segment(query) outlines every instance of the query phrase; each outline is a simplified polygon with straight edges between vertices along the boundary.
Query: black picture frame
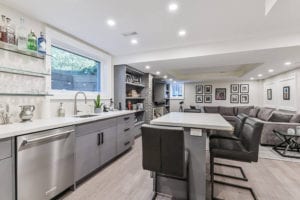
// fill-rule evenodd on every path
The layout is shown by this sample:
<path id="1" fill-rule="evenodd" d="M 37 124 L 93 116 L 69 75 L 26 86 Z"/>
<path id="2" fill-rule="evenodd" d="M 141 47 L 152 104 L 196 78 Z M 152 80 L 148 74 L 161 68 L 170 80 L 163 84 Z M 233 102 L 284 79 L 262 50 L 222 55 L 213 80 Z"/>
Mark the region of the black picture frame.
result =
<path id="1" fill-rule="evenodd" d="M 203 94 L 203 85 L 199 84 L 197 84 L 195 90 L 196 88 L 196 94 Z"/>
<path id="2" fill-rule="evenodd" d="M 212 95 L 204 95 L 204 103 L 212 103 Z"/>
<path id="3" fill-rule="evenodd" d="M 272 100 L 272 89 L 267 89 L 267 100 Z"/>
<path id="4" fill-rule="evenodd" d="M 203 103 L 203 95 L 196 95 L 195 102 L 198 103 Z"/>
<path id="5" fill-rule="evenodd" d="M 284 86 L 283 89 L 283 100 L 290 100 L 290 86 Z"/>
<path id="6" fill-rule="evenodd" d="M 240 93 L 249 93 L 249 84 L 240 84 Z"/>
<path id="7" fill-rule="evenodd" d="M 226 88 L 216 88 L 215 91 L 215 100 L 226 100 Z"/>
<path id="8" fill-rule="evenodd" d="M 240 103 L 243 104 L 248 104 L 249 102 L 249 94 L 240 94 Z"/>
<path id="9" fill-rule="evenodd" d="M 230 87 L 230 92 L 233 93 L 239 93 L 239 84 L 231 84 Z"/>
<path id="10" fill-rule="evenodd" d="M 212 94 L 212 85 L 205 85 L 204 88 L 204 94 Z"/>
<path id="11" fill-rule="evenodd" d="M 238 104 L 239 102 L 239 94 L 231 94 L 230 97 L 230 103 L 234 104 Z"/>

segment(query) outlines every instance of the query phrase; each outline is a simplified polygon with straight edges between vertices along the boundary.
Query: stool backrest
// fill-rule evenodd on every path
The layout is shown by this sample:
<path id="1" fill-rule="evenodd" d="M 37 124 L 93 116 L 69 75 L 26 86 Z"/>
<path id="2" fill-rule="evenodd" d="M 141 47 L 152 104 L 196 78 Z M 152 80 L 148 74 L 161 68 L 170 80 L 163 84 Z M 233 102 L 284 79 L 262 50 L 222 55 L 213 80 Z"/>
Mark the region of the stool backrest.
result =
<path id="1" fill-rule="evenodd" d="M 201 113 L 201 109 L 184 109 L 184 112 L 195 113 Z"/>
<path id="2" fill-rule="evenodd" d="M 248 116 L 246 114 L 240 113 L 242 114 L 238 114 L 236 118 L 236 122 L 234 127 L 234 131 L 233 134 L 238 137 L 239 137 L 241 132 L 246 119 L 247 119 Z"/>
<path id="3" fill-rule="evenodd" d="M 184 175 L 185 159 L 184 134 L 183 128 L 178 128 L 161 126 L 147 125 L 142 125 L 142 139 L 143 161 L 143 168 L 147 170 L 165 174 L 171 176 L 176 176 L 181 177 Z"/>

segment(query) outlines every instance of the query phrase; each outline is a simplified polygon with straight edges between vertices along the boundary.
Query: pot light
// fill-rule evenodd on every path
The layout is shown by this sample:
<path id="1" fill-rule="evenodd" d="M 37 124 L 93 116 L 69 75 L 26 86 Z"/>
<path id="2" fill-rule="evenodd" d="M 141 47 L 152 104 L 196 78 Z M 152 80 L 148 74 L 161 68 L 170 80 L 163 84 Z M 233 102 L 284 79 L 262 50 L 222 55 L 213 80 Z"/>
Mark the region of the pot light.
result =
<path id="1" fill-rule="evenodd" d="M 151 67 L 148 65 L 145 66 L 146 69 L 150 69 Z"/>
<path id="2" fill-rule="evenodd" d="M 158 71 L 155 72 L 157 73 L 155 74 L 160 75 L 160 72 Z"/>
<path id="3" fill-rule="evenodd" d="M 186 34 L 186 30 L 180 30 L 178 33 L 178 34 L 180 37 L 184 37 Z"/>
<path id="4" fill-rule="evenodd" d="M 291 65 L 292 63 L 288 61 L 288 62 L 283 63 L 287 66 Z"/>
<path id="5" fill-rule="evenodd" d="M 259 77 L 260 77 L 264 76 L 261 74 L 256 75 Z"/>
<path id="6" fill-rule="evenodd" d="M 131 39 L 131 44 L 135 45 L 138 44 L 138 40 L 136 39 Z"/>
<path id="7" fill-rule="evenodd" d="M 166 75 L 165 74 L 163 78 L 166 79 L 169 77 Z"/>
<path id="8" fill-rule="evenodd" d="M 108 19 L 107 21 L 107 25 L 112 27 L 116 25 L 116 22 L 112 19 Z"/>
<path id="9" fill-rule="evenodd" d="M 170 3 L 168 7 L 168 8 L 170 12 L 174 12 L 178 10 L 178 4 L 174 3 Z"/>
<path id="10" fill-rule="evenodd" d="M 173 81 L 172 77 L 171 79 L 170 77 L 169 81 Z"/>
<path id="11" fill-rule="evenodd" d="M 273 73 L 274 71 L 274 69 L 269 69 L 268 71 L 269 73 Z"/>
<path id="12" fill-rule="evenodd" d="M 251 77 L 250 80 L 254 80 L 254 77 Z"/>
<path id="13" fill-rule="evenodd" d="M 177 83 L 175 80 L 173 83 Z"/>

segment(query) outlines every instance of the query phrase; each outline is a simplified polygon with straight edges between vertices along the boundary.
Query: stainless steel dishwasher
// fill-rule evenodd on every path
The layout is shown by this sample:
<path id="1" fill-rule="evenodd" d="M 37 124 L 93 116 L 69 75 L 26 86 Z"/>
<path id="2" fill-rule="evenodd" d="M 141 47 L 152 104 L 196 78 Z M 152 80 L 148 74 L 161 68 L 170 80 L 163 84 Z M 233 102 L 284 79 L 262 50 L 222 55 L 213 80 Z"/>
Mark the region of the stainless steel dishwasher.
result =
<path id="1" fill-rule="evenodd" d="M 63 191 L 67 189 L 74 184 L 74 161 L 75 157 L 74 153 L 75 145 L 75 135 L 73 126 L 61 128 L 46 131 L 33 133 L 28 135 L 18 136 L 17 139 L 17 200 L 47 200 L 52 198 Z"/>

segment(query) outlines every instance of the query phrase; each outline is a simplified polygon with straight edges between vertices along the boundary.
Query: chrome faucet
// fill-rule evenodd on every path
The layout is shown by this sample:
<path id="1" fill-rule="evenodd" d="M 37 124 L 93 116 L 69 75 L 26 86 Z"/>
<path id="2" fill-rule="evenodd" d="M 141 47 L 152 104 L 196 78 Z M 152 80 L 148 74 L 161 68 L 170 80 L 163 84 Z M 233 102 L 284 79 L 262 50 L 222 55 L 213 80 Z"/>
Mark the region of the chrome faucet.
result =
<path id="1" fill-rule="evenodd" d="M 77 110 L 77 98 L 78 94 L 83 94 L 85 99 L 85 104 L 87 104 L 87 98 L 85 93 L 80 91 L 81 92 L 77 92 L 75 95 L 74 102 L 74 115 L 77 115 L 79 111 L 80 112 L 82 111 Z"/>

